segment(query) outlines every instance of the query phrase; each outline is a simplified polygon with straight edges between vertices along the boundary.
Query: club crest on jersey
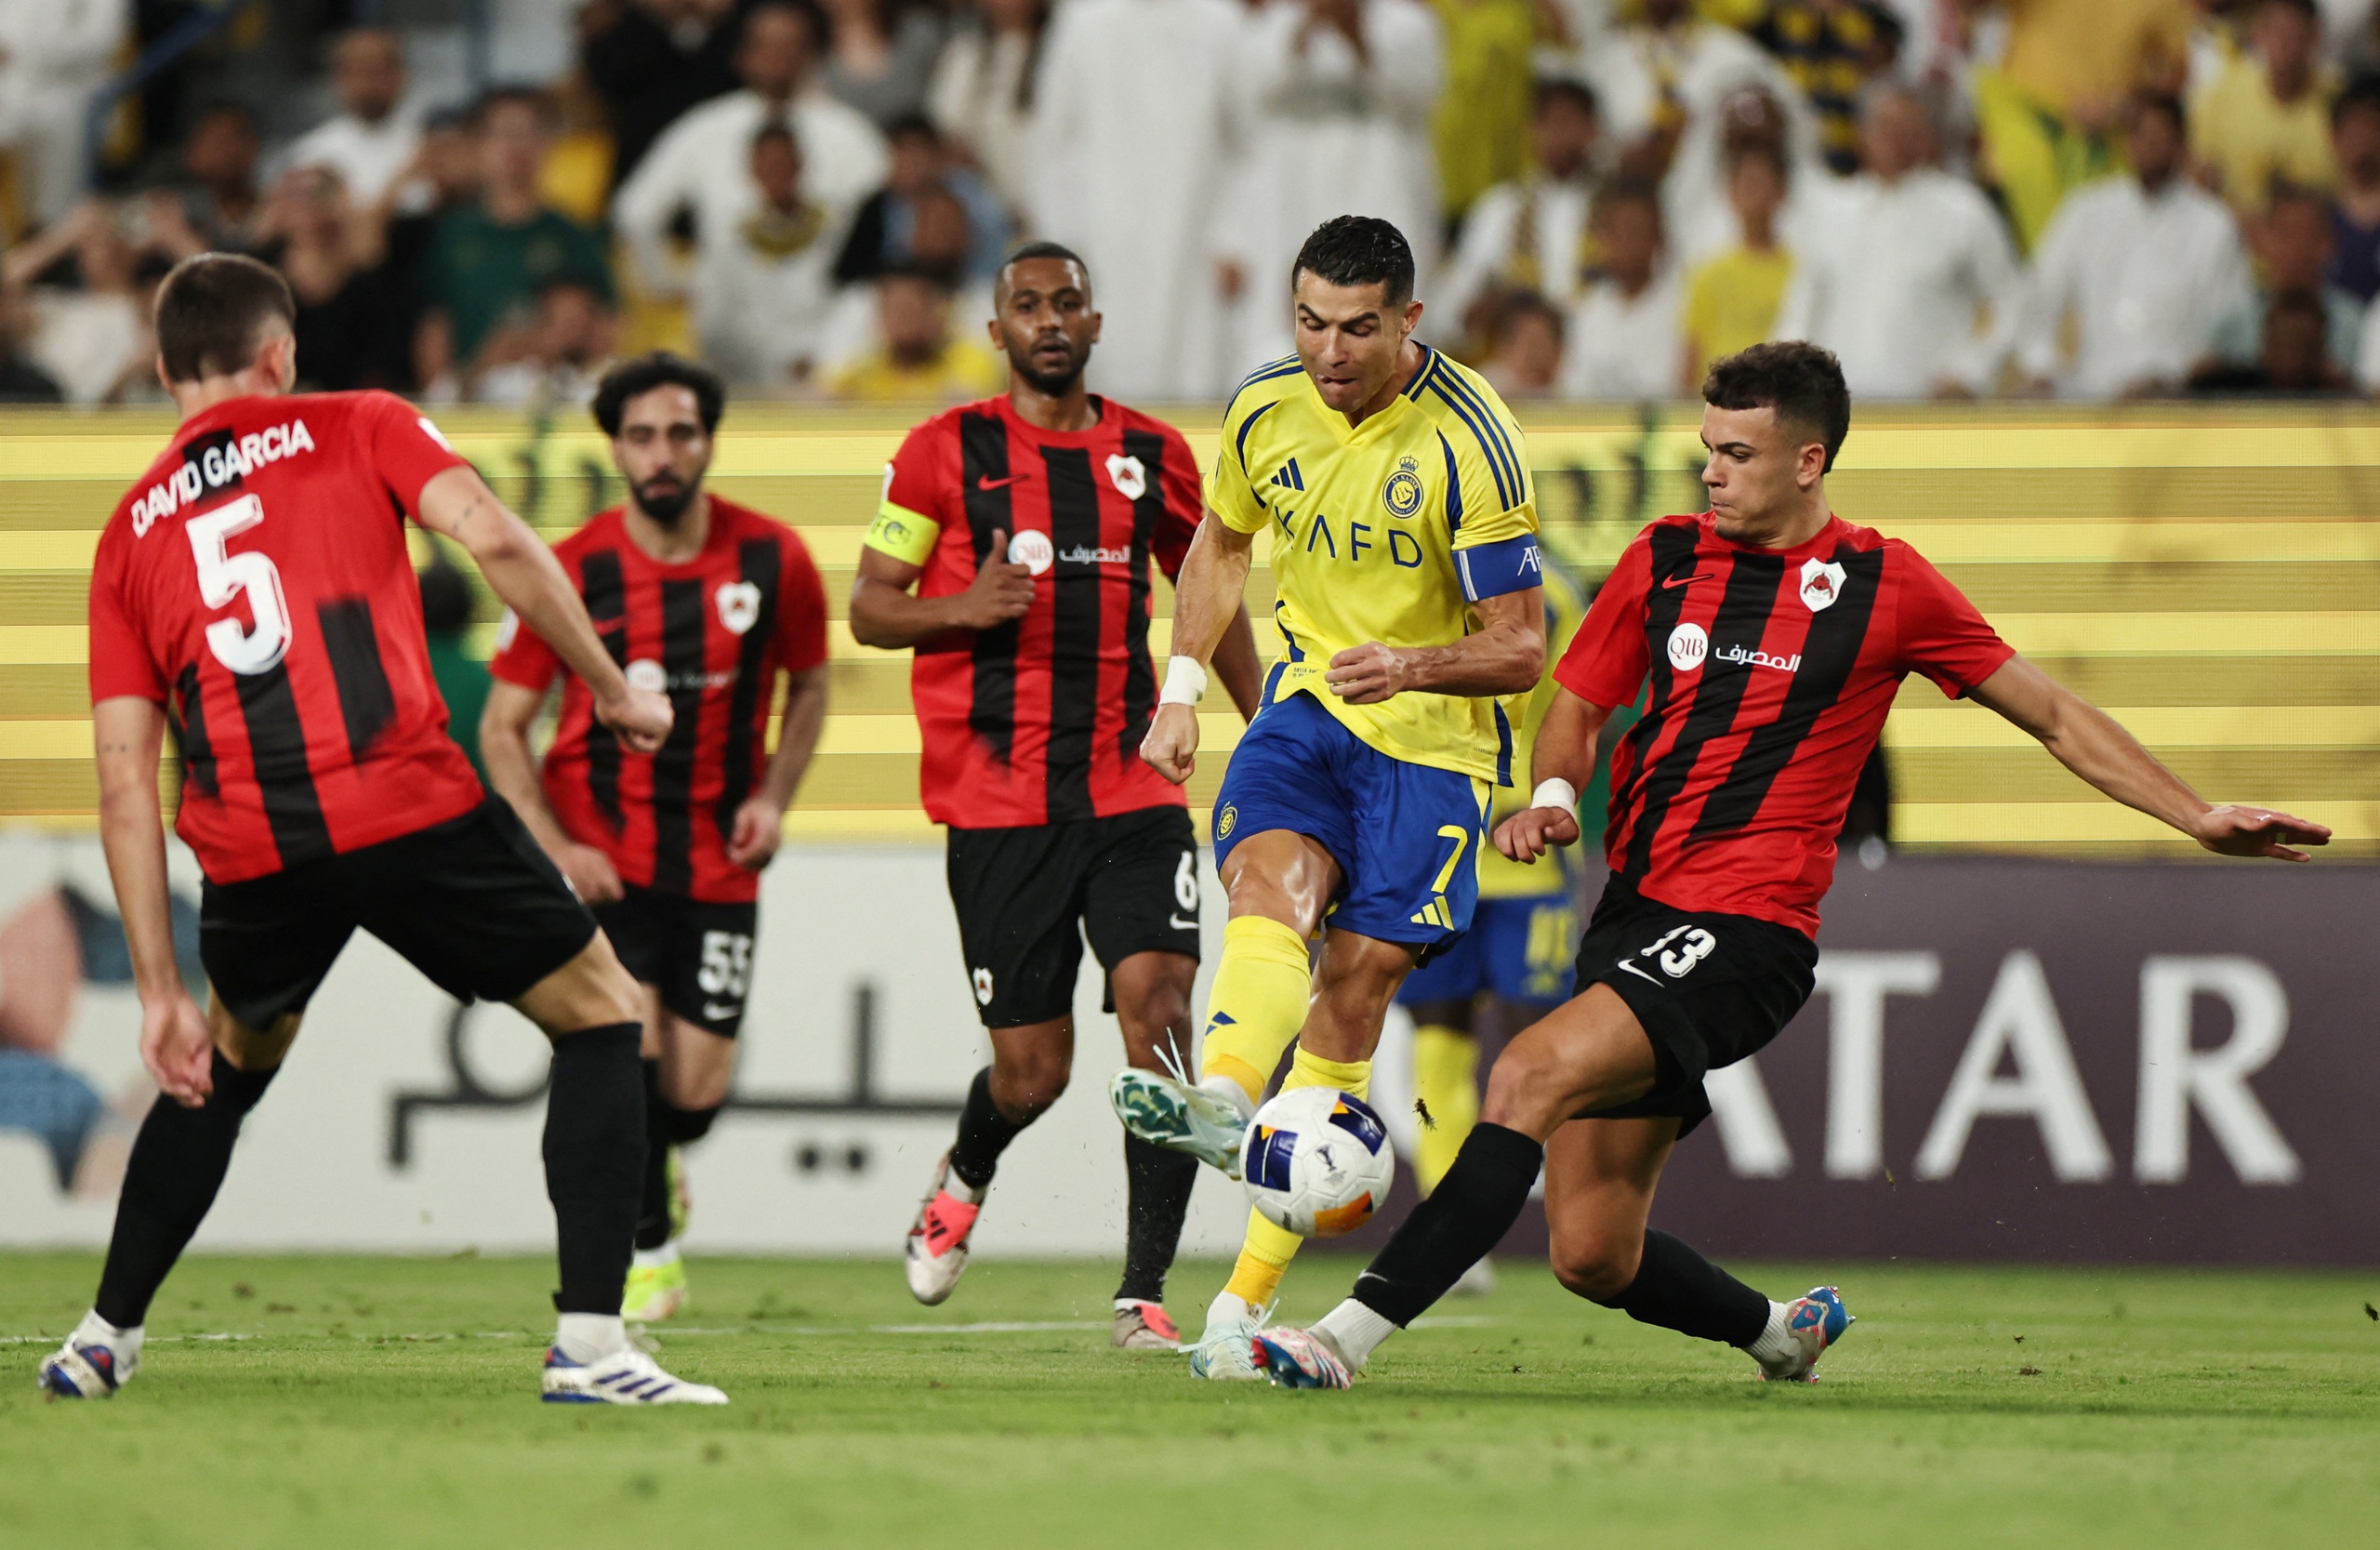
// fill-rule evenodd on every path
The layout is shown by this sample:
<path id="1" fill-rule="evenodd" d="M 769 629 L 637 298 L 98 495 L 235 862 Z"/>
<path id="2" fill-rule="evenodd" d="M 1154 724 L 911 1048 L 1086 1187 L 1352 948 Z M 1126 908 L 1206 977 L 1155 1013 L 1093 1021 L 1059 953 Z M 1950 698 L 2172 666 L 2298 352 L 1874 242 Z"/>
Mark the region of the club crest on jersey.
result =
<path id="1" fill-rule="evenodd" d="M 1673 670 L 1682 673 L 1695 672 L 1702 666 L 1709 652 L 1709 638 L 1703 627 L 1691 621 L 1675 626 L 1668 636 L 1666 654 Z"/>
<path id="2" fill-rule="evenodd" d="M 1805 562 L 1800 576 L 1800 597 L 1812 613 L 1823 611 L 1838 601 L 1846 574 L 1844 565 L 1813 558 Z"/>
<path id="3" fill-rule="evenodd" d="M 1420 510 L 1423 497 L 1423 488 L 1415 458 L 1408 457 L 1401 459 L 1397 468 L 1388 477 L 1383 485 L 1382 497 L 1384 507 L 1392 516 L 1402 519 L 1410 518 Z"/>
<path id="4" fill-rule="evenodd" d="M 1114 487 L 1129 500 L 1139 501 L 1146 492 L 1145 469 L 1138 457 L 1113 455 L 1107 457 L 1105 466 Z"/>
<path id="5" fill-rule="evenodd" d="M 1055 558 L 1054 547 L 1049 535 L 1038 531 L 1026 530 L 1015 533 L 1011 538 L 1007 556 L 1009 563 L 1025 565 L 1032 576 L 1039 576 L 1052 568 Z"/>
<path id="6" fill-rule="evenodd" d="M 731 633 L 740 636 L 747 632 L 758 622 L 761 600 L 760 588 L 749 580 L 721 585 L 714 597 L 721 624 Z"/>

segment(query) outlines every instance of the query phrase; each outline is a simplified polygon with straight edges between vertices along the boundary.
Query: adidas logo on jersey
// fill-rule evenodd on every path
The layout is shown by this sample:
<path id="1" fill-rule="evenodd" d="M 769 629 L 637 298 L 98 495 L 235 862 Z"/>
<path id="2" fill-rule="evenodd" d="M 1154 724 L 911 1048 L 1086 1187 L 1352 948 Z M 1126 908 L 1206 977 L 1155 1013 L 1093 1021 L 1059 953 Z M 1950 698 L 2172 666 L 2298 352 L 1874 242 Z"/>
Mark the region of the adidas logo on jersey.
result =
<path id="1" fill-rule="evenodd" d="M 1276 486 L 1302 492 L 1305 488 L 1296 459 L 1292 457 L 1272 476 L 1269 483 Z"/>

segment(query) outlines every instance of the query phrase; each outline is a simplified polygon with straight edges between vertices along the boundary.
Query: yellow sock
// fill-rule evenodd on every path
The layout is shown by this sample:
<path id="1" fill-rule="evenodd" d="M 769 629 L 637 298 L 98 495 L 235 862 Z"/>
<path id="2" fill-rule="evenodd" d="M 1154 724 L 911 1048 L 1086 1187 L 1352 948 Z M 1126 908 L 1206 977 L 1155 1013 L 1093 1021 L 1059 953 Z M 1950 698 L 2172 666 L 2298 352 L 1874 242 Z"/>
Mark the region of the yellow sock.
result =
<path id="1" fill-rule="evenodd" d="M 1413 1167 L 1422 1194 L 1430 1194 L 1450 1167 L 1462 1144 L 1477 1121 L 1480 1105 L 1477 1083 L 1478 1044 L 1469 1034 L 1446 1026 L 1425 1025 L 1416 1029 L 1414 1047 L 1414 1082 L 1416 1094 L 1430 1119 L 1421 1122 Z"/>
<path id="2" fill-rule="evenodd" d="M 1253 1307 L 1271 1303 L 1302 1239 L 1271 1223 L 1251 1208 L 1242 1250 L 1224 1291 L 1246 1300 Z M 1307 1087 L 1331 1087 L 1368 1099 L 1371 1062 L 1335 1062 L 1313 1055 L 1301 1046 L 1282 1084 L 1284 1091 Z"/>
<path id="3" fill-rule="evenodd" d="M 1200 1066 L 1201 1076 L 1226 1075 L 1238 1083 L 1255 1103 L 1304 1021 L 1312 992 L 1307 944 L 1291 927 L 1262 916 L 1242 916 L 1226 921 L 1223 950 L 1210 995 Z"/>

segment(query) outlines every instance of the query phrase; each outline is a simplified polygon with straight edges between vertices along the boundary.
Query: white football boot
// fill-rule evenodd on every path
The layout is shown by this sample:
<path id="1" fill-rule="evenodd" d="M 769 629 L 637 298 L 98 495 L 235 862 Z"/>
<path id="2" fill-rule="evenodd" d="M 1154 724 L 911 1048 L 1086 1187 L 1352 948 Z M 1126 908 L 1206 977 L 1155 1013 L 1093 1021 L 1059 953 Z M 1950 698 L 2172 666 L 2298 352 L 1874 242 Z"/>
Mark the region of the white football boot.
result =
<path id="1" fill-rule="evenodd" d="M 981 1200 L 971 1202 L 952 1191 L 953 1182 L 962 1192 L 969 1186 L 952 1174 L 947 1152 L 939 1160 L 932 1183 L 908 1232 L 905 1245 L 905 1267 L 908 1286 L 917 1301 L 927 1305 L 938 1305 L 951 1294 L 968 1264 L 972 1233 L 984 1207 Z"/>
<path id="2" fill-rule="evenodd" d="M 686 1382 L 668 1374 L 644 1350 L 631 1345 L 588 1363 L 573 1362 L 556 1347 L 549 1347 L 545 1358 L 542 1399 L 548 1403 L 601 1403 L 623 1405 L 675 1404 L 726 1405 L 729 1398 L 717 1387 Z"/>
<path id="3" fill-rule="evenodd" d="M 1189 1154 L 1236 1180 L 1241 1176 L 1240 1146 L 1253 1108 L 1236 1083 L 1219 1081 L 1214 1089 L 1197 1085 L 1170 1051 L 1158 1052 L 1168 1069 L 1158 1073 L 1127 1066 L 1111 1080 L 1110 1102 L 1128 1133 L 1148 1143 Z"/>
<path id="4" fill-rule="evenodd" d="M 71 1337 L 40 1366 L 36 1386 L 49 1398 L 110 1398 L 139 1369 L 138 1354 L 120 1354 L 112 1346 L 81 1339 L 79 1335 Z"/>

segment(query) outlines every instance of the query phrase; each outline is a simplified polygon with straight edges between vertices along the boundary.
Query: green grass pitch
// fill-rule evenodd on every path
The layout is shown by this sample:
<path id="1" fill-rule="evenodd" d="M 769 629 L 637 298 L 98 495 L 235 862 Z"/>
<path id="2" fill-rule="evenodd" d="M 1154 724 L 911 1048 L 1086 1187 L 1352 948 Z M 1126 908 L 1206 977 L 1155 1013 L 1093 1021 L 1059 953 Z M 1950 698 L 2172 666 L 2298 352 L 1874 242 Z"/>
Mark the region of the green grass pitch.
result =
<path id="1" fill-rule="evenodd" d="M 1756 1384 L 1744 1358 L 1571 1300 L 1538 1266 L 1508 1263 L 1496 1295 L 1441 1305 L 1446 1320 L 1398 1338 L 1352 1395 L 1196 1384 L 1179 1358 L 1123 1357 L 1105 1348 L 1108 1266 L 982 1262 L 944 1309 L 917 1308 L 892 1263 L 709 1260 L 693 1265 L 694 1305 L 662 1338 L 665 1363 L 734 1395 L 725 1411 L 541 1407 L 535 1396 L 549 1267 L 530 1260 L 197 1257 L 178 1269 L 156 1306 L 142 1371 L 115 1402 L 44 1405 L 32 1384 L 37 1360 L 86 1307 L 97 1265 L 87 1254 L 8 1254 L 0 1272 L 0 1544 L 33 1546 L 708 1546 L 1384 1547 L 1466 1550 L 1512 1545 L 1948 1550 L 1967 1546 L 2361 1545 L 2380 1543 L 2380 1326 L 2365 1315 L 2380 1275 L 1834 1267 L 1859 1322 L 1812 1387 Z M 1345 1288 L 1354 1262 L 1315 1255 L 1291 1272 L 1289 1314 L 1317 1314 Z M 1193 1310 L 1221 1276 L 1217 1265 L 1187 1265 L 1175 1274 L 1177 1305 Z M 1806 1285 L 1807 1267 L 1757 1266 L 1769 1290 Z"/>

